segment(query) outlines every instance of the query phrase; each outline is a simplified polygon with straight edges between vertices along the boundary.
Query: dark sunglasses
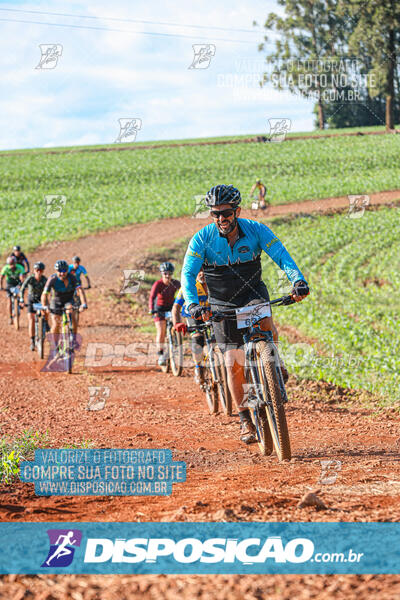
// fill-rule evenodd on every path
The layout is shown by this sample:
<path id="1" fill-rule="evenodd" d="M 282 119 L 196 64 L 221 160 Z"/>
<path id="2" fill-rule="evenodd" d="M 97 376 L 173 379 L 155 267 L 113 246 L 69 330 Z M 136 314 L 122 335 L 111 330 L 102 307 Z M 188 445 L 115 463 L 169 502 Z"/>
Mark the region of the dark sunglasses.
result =
<path id="1" fill-rule="evenodd" d="M 211 210 L 210 213 L 213 218 L 218 219 L 221 215 L 223 218 L 227 218 L 231 216 L 235 213 L 235 210 L 233 209 L 224 209 L 226 210 L 219 211 Z"/>
<path id="2" fill-rule="evenodd" d="M 67 270 L 58 270 L 57 272 L 60 274 L 68 273 L 67 272 Z"/>

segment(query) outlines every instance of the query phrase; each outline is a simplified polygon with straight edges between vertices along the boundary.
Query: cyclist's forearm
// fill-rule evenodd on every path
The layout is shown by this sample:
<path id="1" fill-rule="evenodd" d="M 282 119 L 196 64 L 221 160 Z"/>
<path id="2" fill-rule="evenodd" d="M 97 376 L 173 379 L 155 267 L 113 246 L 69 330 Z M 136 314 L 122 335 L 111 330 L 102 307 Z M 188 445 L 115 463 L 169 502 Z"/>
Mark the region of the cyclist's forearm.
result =
<path id="1" fill-rule="evenodd" d="M 85 275 L 86 280 L 87 284 L 87 287 L 90 288 L 91 286 L 90 280 L 88 275 Z"/>
<path id="2" fill-rule="evenodd" d="M 177 323 L 181 322 L 181 316 L 180 318 L 181 310 L 179 304 L 174 304 L 173 308 L 172 309 L 172 320 L 174 327 Z"/>
<path id="3" fill-rule="evenodd" d="M 77 290 L 77 292 L 79 296 L 82 303 L 83 304 L 87 304 L 85 292 L 84 292 L 83 288 L 79 287 Z"/>
<path id="4" fill-rule="evenodd" d="M 3 283 L 5 276 L 3 275 L 1 275 L 0 284 L 0 288 L 3 289 Z"/>
<path id="5" fill-rule="evenodd" d="M 43 306 L 48 306 L 49 304 L 49 294 L 45 292 L 43 292 L 41 296 L 41 302 Z"/>
<path id="6" fill-rule="evenodd" d="M 20 289 L 20 293 L 21 297 L 23 297 L 25 290 L 28 284 L 28 278 L 26 278 L 23 282 Z"/>

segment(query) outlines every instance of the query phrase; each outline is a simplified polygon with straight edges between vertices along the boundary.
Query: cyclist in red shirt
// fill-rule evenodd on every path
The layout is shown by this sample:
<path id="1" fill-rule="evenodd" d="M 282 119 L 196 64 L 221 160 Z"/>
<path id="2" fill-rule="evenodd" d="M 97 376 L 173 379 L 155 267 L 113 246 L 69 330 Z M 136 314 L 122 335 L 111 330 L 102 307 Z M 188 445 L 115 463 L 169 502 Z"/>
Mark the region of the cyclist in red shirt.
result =
<path id="1" fill-rule="evenodd" d="M 153 314 L 156 328 L 156 340 L 158 356 L 158 365 L 165 365 L 167 358 L 164 350 L 164 346 L 166 327 L 165 313 L 171 311 L 174 301 L 175 294 L 180 288 L 180 282 L 172 277 L 174 270 L 174 265 L 168 261 L 160 264 L 159 268 L 162 278 L 154 283 L 151 290 L 149 301 L 149 314 Z"/>

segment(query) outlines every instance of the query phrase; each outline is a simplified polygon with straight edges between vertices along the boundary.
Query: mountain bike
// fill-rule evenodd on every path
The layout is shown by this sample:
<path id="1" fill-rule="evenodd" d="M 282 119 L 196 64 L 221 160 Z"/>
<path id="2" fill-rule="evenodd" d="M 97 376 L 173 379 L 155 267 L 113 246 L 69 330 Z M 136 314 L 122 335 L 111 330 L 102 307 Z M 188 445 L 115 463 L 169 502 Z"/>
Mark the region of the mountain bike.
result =
<path id="1" fill-rule="evenodd" d="M 35 311 L 35 345 L 38 352 L 40 358 L 43 359 L 44 357 L 44 351 L 45 339 L 47 328 L 47 322 L 44 316 L 45 307 L 40 303 L 33 303 L 33 307 Z"/>
<path id="2" fill-rule="evenodd" d="M 57 349 L 58 356 L 64 360 L 65 370 L 70 374 L 72 371 L 75 343 L 75 335 L 73 331 L 72 310 L 77 310 L 73 304 L 65 304 L 62 310 L 62 315 L 61 334 L 58 342 Z"/>
<path id="3" fill-rule="evenodd" d="M 270 208 L 270 204 L 266 200 L 264 196 L 264 201 L 265 205 L 263 208 L 261 205 L 261 199 L 259 193 L 252 193 L 254 194 L 249 196 L 250 204 L 250 208 L 252 216 L 256 216 L 259 215 L 259 211 L 261 211 L 263 215 L 269 214 L 268 213 Z"/>
<path id="4" fill-rule="evenodd" d="M 287 401 L 287 397 L 281 370 L 278 350 L 273 340 L 272 331 L 262 331 L 258 322 L 265 317 L 271 316 L 271 305 L 287 305 L 295 303 L 291 296 L 282 296 L 281 298 L 268 302 L 250 305 L 240 308 L 213 313 L 211 320 L 216 321 L 232 318 L 236 319 L 238 328 L 244 329 L 245 370 L 247 398 L 246 406 L 250 409 L 252 419 L 255 426 L 259 449 L 262 455 L 270 455 L 275 450 L 279 460 L 291 460 L 291 448 L 284 406 Z"/>
<path id="5" fill-rule="evenodd" d="M 19 293 L 20 289 L 18 285 L 10 288 L 11 295 L 11 316 L 15 329 L 19 331 L 21 306 L 20 307 Z"/>
<path id="6" fill-rule="evenodd" d="M 167 346 L 168 350 L 165 365 L 161 365 L 162 372 L 167 373 L 170 368 L 174 376 L 181 376 L 183 365 L 183 341 L 182 334 L 174 329 L 172 321 L 172 315 L 171 311 L 166 311 L 164 314 L 166 322 L 166 330 Z"/>
<path id="7" fill-rule="evenodd" d="M 203 322 L 199 321 L 197 325 L 188 327 L 188 332 L 193 332 L 195 331 L 203 333 L 206 345 L 205 347 L 206 351 L 203 357 L 203 365 L 204 381 L 201 386 L 205 394 L 207 404 L 210 414 L 214 414 L 218 412 L 219 402 L 221 403 L 222 409 L 225 415 L 232 416 L 232 398 L 227 383 L 227 376 L 223 356 L 215 341 L 215 337 L 211 325 L 211 321 Z"/>

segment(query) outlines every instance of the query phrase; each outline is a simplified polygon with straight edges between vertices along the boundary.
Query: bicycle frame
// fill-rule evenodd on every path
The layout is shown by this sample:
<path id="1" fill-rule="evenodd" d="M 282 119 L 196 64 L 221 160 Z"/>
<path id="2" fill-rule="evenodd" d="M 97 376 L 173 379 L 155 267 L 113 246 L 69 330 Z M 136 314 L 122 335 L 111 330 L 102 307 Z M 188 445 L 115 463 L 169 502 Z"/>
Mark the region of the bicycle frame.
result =
<path id="1" fill-rule="evenodd" d="M 205 363 L 207 357 L 210 357 L 210 368 L 214 382 L 218 380 L 218 375 L 215 368 L 215 363 L 213 359 L 213 356 L 215 352 L 215 338 L 214 333 L 210 333 L 211 322 L 203 322 L 198 325 L 189 327 L 187 331 L 201 331 L 204 335 L 207 351 L 206 355 L 203 354 L 203 362 Z"/>

